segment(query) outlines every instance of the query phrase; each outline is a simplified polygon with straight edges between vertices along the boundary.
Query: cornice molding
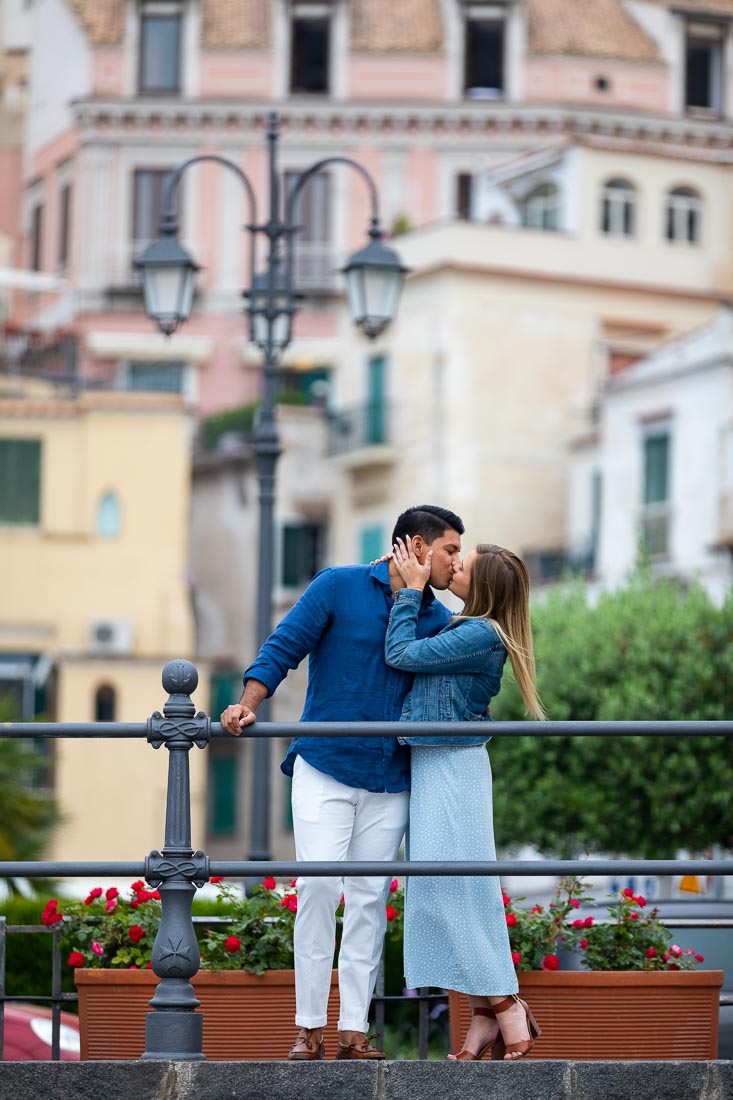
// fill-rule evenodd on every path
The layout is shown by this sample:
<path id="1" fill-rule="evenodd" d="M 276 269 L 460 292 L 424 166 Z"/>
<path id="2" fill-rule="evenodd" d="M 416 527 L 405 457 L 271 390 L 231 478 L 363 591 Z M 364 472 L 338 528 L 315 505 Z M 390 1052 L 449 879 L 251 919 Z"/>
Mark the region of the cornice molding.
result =
<path id="1" fill-rule="evenodd" d="M 351 144 L 372 143 L 377 134 L 381 144 L 428 143 L 435 145 L 469 144 L 483 138 L 542 137 L 564 135 L 589 144 L 601 144 L 621 150 L 626 143 L 668 151 L 676 149 L 715 160 L 727 161 L 733 148 L 733 122 L 643 114 L 634 115 L 614 111 L 535 104 L 493 104 L 462 102 L 456 104 L 364 103 L 271 103 L 220 100 L 168 101 L 94 98 L 74 101 L 74 117 L 84 144 L 147 140 L 179 141 L 218 133 L 229 141 L 262 141 L 268 115 L 274 108 L 280 115 L 283 137 L 343 139 Z"/>

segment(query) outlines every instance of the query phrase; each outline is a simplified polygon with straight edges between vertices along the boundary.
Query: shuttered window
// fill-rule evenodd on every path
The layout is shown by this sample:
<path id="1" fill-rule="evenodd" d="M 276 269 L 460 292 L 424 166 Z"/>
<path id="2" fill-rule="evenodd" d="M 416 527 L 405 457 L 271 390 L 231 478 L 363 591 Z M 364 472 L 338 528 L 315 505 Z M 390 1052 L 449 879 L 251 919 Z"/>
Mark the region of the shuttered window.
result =
<path id="1" fill-rule="evenodd" d="M 40 486 L 41 444 L 40 440 L 24 439 L 2 439 L 0 443 L 0 523 L 38 524 L 40 519 Z"/>

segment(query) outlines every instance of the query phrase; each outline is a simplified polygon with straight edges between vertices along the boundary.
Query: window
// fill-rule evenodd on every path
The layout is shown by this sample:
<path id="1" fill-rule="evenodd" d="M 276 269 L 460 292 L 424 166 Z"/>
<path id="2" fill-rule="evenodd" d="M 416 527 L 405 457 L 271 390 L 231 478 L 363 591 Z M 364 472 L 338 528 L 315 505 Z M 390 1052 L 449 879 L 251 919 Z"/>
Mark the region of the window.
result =
<path id="1" fill-rule="evenodd" d="M 365 421 L 365 432 L 364 443 L 368 445 L 377 445 L 385 443 L 387 438 L 386 379 L 387 360 L 385 356 L 373 356 L 368 359 L 367 370 L 367 401 Z"/>
<path id="2" fill-rule="evenodd" d="M 140 169 L 134 171 L 133 186 L 133 202 L 132 235 L 133 240 L 139 248 L 158 238 L 159 220 L 163 205 L 165 183 L 171 171 L 165 169 Z M 179 205 L 181 192 L 179 187 L 178 193 Z"/>
<path id="3" fill-rule="evenodd" d="M 32 207 L 31 217 L 30 240 L 30 266 L 33 271 L 41 271 L 43 262 L 43 204 L 37 203 Z"/>
<path id="4" fill-rule="evenodd" d="M 598 469 L 592 472 L 591 483 L 591 525 L 588 570 L 595 572 L 598 568 L 598 560 L 600 541 L 600 534 L 602 510 L 602 474 Z"/>
<path id="5" fill-rule="evenodd" d="M 95 716 L 94 721 L 101 722 L 112 722 L 116 721 L 116 691 L 111 685 L 102 685 L 96 690 L 94 709 Z"/>
<path id="6" fill-rule="evenodd" d="M 458 219 L 465 220 L 471 220 L 471 216 L 473 185 L 473 177 L 472 173 L 463 172 L 456 174 L 455 181 L 455 215 Z"/>
<path id="7" fill-rule="evenodd" d="M 521 221 L 523 226 L 547 230 L 558 230 L 558 190 L 554 184 L 547 183 L 537 187 L 524 197 L 520 204 Z"/>
<path id="8" fill-rule="evenodd" d="M 669 544 L 669 511 L 670 433 L 668 428 L 660 426 L 646 430 L 643 440 L 643 468 L 641 538 L 651 557 L 663 557 L 668 554 Z"/>
<path id="9" fill-rule="evenodd" d="M 184 385 L 185 365 L 180 362 L 150 362 L 136 361 L 128 363 L 125 388 L 131 390 L 155 392 L 182 393 Z"/>
<path id="10" fill-rule="evenodd" d="M 216 836 L 232 834 L 237 831 L 239 818 L 238 807 L 239 771 L 241 752 L 234 752 L 230 748 L 212 743 L 209 752 L 209 825 L 211 833 Z"/>
<path id="11" fill-rule="evenodd" d="M 325 367 L 305 370 L 282 368 L 278 371 L 278 387 L 277 400 L 286 403 L 312 405 L 324 408 L 328 405 L 331 389 L 331 370 Z"/>
<path id="12" fill-rule="evenodd" d="M 95 527 L 97 535 L 107 538 L 111 538 L 119 536 L 121 532 L 121 508 L 119 498 L 115 492 L 107 492 L 100 498 L 97 508 Z"/>
<path id="13" fill-rule="evenodd" d="M 701 234 L 701 218 L 702 204 L 699 194 L 693 189 L 686 187 L 677 187 L 668 192 L 666 202 L 666 219 L 665 234 L 668 241 L 694 244 L 699 243 Z"/>
<path id="14" fill-rule="evenodd" d="M 311 178 L 299 193 L 294 212 L 294 220 L 302 228 L 296 237 L 294 245 L 294 263 L 295 285 L 304 289 L 327 286 L 334 281 L 334 261 L 331 240 L 331 181 L 328 173 L 321 172 Z M 285 171 L 284 180 L 285 194 L 289 196 L 300 177 L 300 171 Z"/>
<path id="15" fill-rule="evenodd" d="M 0 443 L 0 523 L 39 524 L 40 514 L 41 441 L 29 439 L 2 439 Z"/>
<path id="16" fill-rule="evenodd" d="M 302 524 L 288 524 L 283 527 L 282 556 L 282 585 L 288 587 L 305 587 L 323 565 L 325 542 L 325 528 L 322 524 L 304 523 Z"/>
<path id="17" fill-rule="evenodd" d="M 635 234 L 636 191 L 634 187 L 629 181 L 622 179 L 614 179 L 607 182 L 602 189 L 601 214 L 601 231 L 605 234 L 610 236 L 629 237 Z"/>
<path id="18" fill-rule="evenodd" d="M 360 561 L 365 564 L 377 559 L 385 553 L 387 536 L 384 526 L 380 525 L 371 525 L 362 529 L 360 535 Z"/>
<path id="19" fill-rule="evenodd" d="M 59 230 L 58 253 L 58 264 L 61 269 L 66 268 L 69 256 L 70 223 L 71 203 L 71 185 L 67 183 L 61 187 L 59 198 Z"/>
<path id="20" fill-rule="evenodd" d="M 698 108 L 717 113 L 722 112 L 723 80 L 723 43 L 724 31 L 721 25 L 711 23 L 688 23 L 685 59 L 685 105 L 689 108 Z"/>
<path id="21" fill-rule="evenodd" d="M 317 17 L 301 15 L 296 8 L 291 25 L 291 68 L 290 89 L 291 93 L 327 94 L 329 89 L 330 20 L 327 15 Z"/>
<path id="22" fill-rule="evenodd" d="M 499 98 L 504 92 L 504 18 L 482 16 L 478 7 L 478 17 L 469 12 L 465 25 L 465 45 L 464 88 L 466 96 L 470 98 Z"/>
<path id="23" fill-rule="evenodd" d="M 181 23 L 180 14 L 150 14 L 142 14 L 140 23 L 139 94 L 174 94 L 180 91 Z"/>

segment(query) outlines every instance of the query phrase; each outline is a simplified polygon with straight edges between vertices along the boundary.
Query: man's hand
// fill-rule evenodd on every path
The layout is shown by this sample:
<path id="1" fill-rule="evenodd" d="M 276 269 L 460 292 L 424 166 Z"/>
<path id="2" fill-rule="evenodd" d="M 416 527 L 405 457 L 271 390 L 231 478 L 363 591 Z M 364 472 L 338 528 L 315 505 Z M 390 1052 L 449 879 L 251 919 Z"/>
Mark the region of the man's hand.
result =
<path id="1" fill-rule="evenodd" d="M 255 712 L 248 706 L 239 703 L 228 706 L 221 715 L 220 719 L 222 727 L 228 732 L 233 735 L 238 736 L 243 728 L 248 725 L 253 724 L 256 720 Z"/>

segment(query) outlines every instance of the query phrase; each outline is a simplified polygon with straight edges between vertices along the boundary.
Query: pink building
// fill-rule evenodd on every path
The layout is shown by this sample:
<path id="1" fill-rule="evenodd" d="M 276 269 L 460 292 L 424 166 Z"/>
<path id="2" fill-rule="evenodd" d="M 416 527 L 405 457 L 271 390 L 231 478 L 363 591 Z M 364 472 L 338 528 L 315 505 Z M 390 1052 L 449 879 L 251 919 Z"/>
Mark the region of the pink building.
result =
<path id="1" fill-rule="evenodd" d="M 240 293 L 248 284 L 246 235 L 239 230 L 249 217 L 244 191 L 234 175 L 208 163 L 187 172 L 181 191 L 182 238 L 203 268 L 191 321 L 168 343 L 145 316 L 132 262 L 156 233 L 164 180 L 171 169 L 195 154 L 214 153 L 231 159 L 248 175 L 258 196 L 260 218 L 267 208 L 264 127 L 271 108 L 282 116 L 281 169 L 285 189 L 297 173 L 325 155 L 346 155 L 370 170 L 379 188 L 383 223 L 391 232 L 478 213 L 475 178 L 562 141 L 619 142 L 728 149 L 733 135 L 733 39 L 729 31 L 733 0 L 401 0 L 398 5 L 381 0 L 34 0 L 32 7 L 10 0 L 5 9 L 6 70 L 25 49 L 29 91 L 23 144 L 4 149 L 0 231 L 15 237 L 18 267 L 64 275 L 63 293 L 15 293 L 11 320 L 43 332 L 52 351 L 60 333 L 76 341 L 76 366 L 83 376 L 126 387 L 182 389 L 205 415 L 252 401 L 259 392 L 258 357 L 247 343 Z M 306 299 L 284 364 L 295 368 L 283 385 L 306 390 L 338 363 L 339 264 L 364 238 L 368 211 L 366 190 L 356 173 L 338 167 L 313 180 L 301 198 L 297 270 Z M 545 192 L 514 195 L 519 220 L 554 228 L 554 197 Z"/>

